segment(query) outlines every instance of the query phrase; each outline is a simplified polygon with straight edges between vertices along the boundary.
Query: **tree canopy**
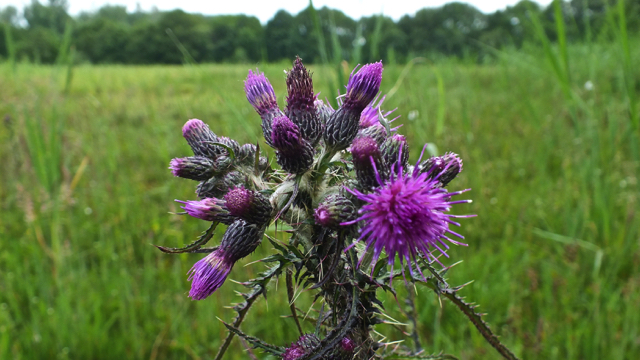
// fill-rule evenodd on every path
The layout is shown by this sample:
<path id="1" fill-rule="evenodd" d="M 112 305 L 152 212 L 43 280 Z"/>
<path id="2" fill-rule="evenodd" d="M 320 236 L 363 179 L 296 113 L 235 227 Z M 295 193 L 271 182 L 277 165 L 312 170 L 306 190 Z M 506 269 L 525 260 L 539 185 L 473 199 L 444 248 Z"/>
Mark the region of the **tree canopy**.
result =
<path id="1" fill-rule="evenodd" d="M 156 10 L 128 12 L 125 6 L 106 5 L 93 12 L 86 12 L 72 18 L 68 13 L 68 0 L 49 0 L 46 4 L 34 0 L 21 11 L 11 6 L 0 9 L 0 58 L 7 57 L 9 34 L 18 60 L 49 63 L 56 61 L 60 47 L 64 45 L 65 32 L 69 32 L 78 60 L 94 63 L 150 64 L 156 63 L 177 64 L 187 61 L 204 62 L 243 62 L 278 61 L 299 55 L 309 64 L 337 58 L 357 62 L 386 61 L 401 62 L 417 56 L 436 58 L 446 56 L 481 58 L 489 53 L 486 49 L 518 48 L 536 38 L 532 17 L 539 17 L 550 40 L 556 38 L 555 11 L 552 3 L 546 9 L 529 0 L 523 0 L 513 6 L 486 15 L 467 3 L 453 2 L 437 8 L 424 8 L 397 21 L 382 15 L 352 19 L 340 11 L 324 7 L 318 10 L 308 7 L 296 15 L 280 10 L 263 26 L 256 17 L 241 15 L 208 16 L 176 10 L 161 12 Z M 603 0 L 569 0 L 560 3 L 569 41 L 597 40 L 612 36 L 610 23 L 612 5 Z M 628 1 L 625 6 L 630 29 L 639 29 L 640 4 Z"/>

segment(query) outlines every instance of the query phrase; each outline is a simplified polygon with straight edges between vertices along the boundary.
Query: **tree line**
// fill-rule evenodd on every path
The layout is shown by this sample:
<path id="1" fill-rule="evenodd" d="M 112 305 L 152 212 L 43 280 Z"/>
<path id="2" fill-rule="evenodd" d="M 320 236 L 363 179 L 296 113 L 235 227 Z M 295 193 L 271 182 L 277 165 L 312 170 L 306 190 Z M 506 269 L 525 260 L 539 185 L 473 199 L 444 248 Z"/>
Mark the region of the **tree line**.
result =
<path id="1" fill-rule="evenodd" d="M 474 58 L 480 61 L 493 53 L 493 49 L 518 48 L 537 39 L 533 20 L 538 19 L 549 39 L 555 40 L 557 26 L 555 17 L 558 12 L 553 3 L 544 9 L 530 0 L 522 0 L 518 4 L 490 14 L 484 14 L 471 5 L 455 2 L 436 8 L 424 8 L 397 21 L 382 15 L 352 19 L 340 11 L 325 7 L 315 10 L 311 5 L 296 15 L 281 10 L 263 26 L 256 17 L 243 15 L 210 16 L 187 13 L 181 10 L 144 12 L 140 9 L 130 13 L 124 6 L 106 5 L 94 12 L 85 12 L 73 17 L 68 14 L 68 0 L 50 0 L 45 4 L 33 0 L 21 11 L 11 6 L 0 9 L 0 59 L 12 56 L 19 61 L 54 63 L 67 43 L 73 49 L 76 61 L 95 63 L 148 64 L 177 64 L 185 62 L 274 62 L 300 55 L 308 63 L 316 63 L 338 58 L 356 62 L 384 61 L 389 63 L 400 62 L 419 56 L 435 59 L 442 57 Z M 605 41 L 613 35 L 612 18 L 619 15 L 616 5 L 606 0 L 554 0 L 559 2 L 568 41 Z M 640 3 L 627 0 L 623 7 L 629 29 L 640 29 Z"/>

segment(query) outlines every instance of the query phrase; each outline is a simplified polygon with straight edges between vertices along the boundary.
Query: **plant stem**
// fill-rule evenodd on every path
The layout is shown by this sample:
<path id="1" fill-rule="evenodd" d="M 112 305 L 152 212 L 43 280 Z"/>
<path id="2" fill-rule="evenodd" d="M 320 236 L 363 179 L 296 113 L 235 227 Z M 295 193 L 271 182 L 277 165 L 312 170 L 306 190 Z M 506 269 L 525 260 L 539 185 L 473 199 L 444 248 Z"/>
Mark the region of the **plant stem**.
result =
<path id="1" fill-rule="evenodd" d="M 286 272 L 286 281 L 288 298 L 289 302 L 289 306 L 294 320 L 301 336 L 304 334 L 302 329 L 298 318 L 294 300 L 294 291 L 292 277 L 292 271 L 289 267 Z"/>

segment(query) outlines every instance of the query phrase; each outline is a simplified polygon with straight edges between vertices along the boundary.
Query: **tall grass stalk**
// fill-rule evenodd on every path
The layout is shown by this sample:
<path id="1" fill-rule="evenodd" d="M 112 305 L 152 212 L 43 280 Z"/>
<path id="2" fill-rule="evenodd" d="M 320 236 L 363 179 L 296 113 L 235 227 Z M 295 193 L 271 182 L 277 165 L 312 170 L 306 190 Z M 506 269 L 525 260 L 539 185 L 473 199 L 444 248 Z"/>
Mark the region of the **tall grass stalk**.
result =
<path id="1" fill-rule="evenodd" d="M 60 66 L 68 65 L 70 54 L 72 41 L 73 27 L 73 23 L 70 19 L 66 24 L 64 33 L 58 50 L 58 54 L 55 63 Z"/>
<path id="2" fill-rule="evenodd" d="M 639 149 L 640 145 L 640 116 L 638 104 L 638 98 L 636 90 L 636 85 L 638 82 L 634 69 L 629 41 L 624 0 L 618 0 L 617 5 L 617 15 L 618 29 L 615 33 L 621 49 L 623 66 L 622 69 L 623 79 L 626 91 L 629 111 L 629 116 L 632 129 L 630 139 L 630 145 L 636 161 L 640 161 L 640 153 Z"/>
<path id="3" fill-rule="evenodd" d="M 315 34 L 317 38 L 318 44 L 317 48 L 320 54 L 321 63 L 325 66 L 335 69 L 338 77 L 342 77 L 342 70 L 340 67 L 340 62 L 336 63 L 334 57 L 333 66 L 330 65 L 327 47 L 319 15 L 313 4 L 312 0 L 309 0 L 309 5 L 308 7 L 313 25 Z M 321 76 L 327 83 L 331 84 L 328 93 L 327 101 L 331 103 L 332 106 L 337 107 L 336 98 L 338 94 L 338 82 L 327 72 L 323 71 Z"/>
<path id="4" fill-rule="evenodd" d="M 5 40 L 6 48 L 8 56 L 8 60 L 13 71 L 16 72 L 16 48 L 13 37 L 12 32 L 12 27 L 8 22 L 4 24 L 4 28 Z"/>
<path id="5" fill-rule="evenodd" d="M 183 64 L 186 65 L 192 65 L 197 64 L 195 60 L 191 55 L 186 48 L 179 40 L 172 30 L 173 29 L 167 28 L 165 31 L 172 41 L 176 46 L 181 53 L 183 57 Z"/>
<path id="6" fill-rule="evenodd" d="M 382 14 L 376 16 L 376 21 L 374 30 L 371 36 L 370 52 L 370 56 L 372 61 L 378 61 L 380 54 L 380 49 L 382 34 L 382 27 L 384 19 Z"/>

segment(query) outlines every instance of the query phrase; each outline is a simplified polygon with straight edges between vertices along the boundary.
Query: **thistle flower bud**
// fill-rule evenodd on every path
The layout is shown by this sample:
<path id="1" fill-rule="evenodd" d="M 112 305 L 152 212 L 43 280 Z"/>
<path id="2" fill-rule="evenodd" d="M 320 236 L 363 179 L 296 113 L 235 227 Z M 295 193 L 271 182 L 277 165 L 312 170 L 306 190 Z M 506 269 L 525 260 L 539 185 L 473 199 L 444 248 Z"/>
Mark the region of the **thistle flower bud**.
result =
<path id="1" fill-rule="evenodd" d="M 175 200 L 175 201 L 185 205 L 180 207 L 185 210 L 187 214 L 193 217 L 207 221 L 214 221 L 229 225 L 235 220 L 235 217 L 231 215 L 225 205 L 225 201 L 214 198 L 206 198 L 199 201 L 185 201 Z"/>
<path id="2" fill-rule="evenodd" d="M 175 158 L 171 160 L 169 168 L 174 176 L 199 181 L 208 179 L 214 175 L 215 169 L 214 161 L 202 156 L 191 156 L 193 157 Z"/>
<path id="3" fill-rule="evenodd" d="M 318 117 L 321 123 L 322 127 L 326 124 L 329 118 L 335 111 L 331 105 L 327 102 L 326 104 L 321 100 L 319 99 L 315 101 L 315 106 L 317 110 L 318 114 Z"/>
<path id="4" fill-rule="evenodd" d="M 252 253 L 257 247 L 260 244 L 264 229 L 253 224 L 249 224 L 243 220 L 238 219 L 227 228 L 220 245 L 217 249 L 195 264 L 189 272 L 189 276 L 188 280 L 193 281 L 189 295 L 193 300 L 201 300 L 207 298 L 223 284 L 232 268 L 236 262 Z"/>
<path id="5" fill-rule="evenodd" d="M 219 139 L 210 129 L 205 123 L 198 119 L 191 119 L 186 122 L 182 129 L 183 136 L 191 147 L 194 153 L 194 155 L 207 157 L 213 159 L 221 155 L 227 155 L 227 150 L 214 144 L 221 141 Z"/>
<path id="6" fill-rule="evenodd" d="M 449 152 L 440 157 L 432 157 L 422 162 L 418 165 L 418 171 L 421 173 L 427 173 L 429 178 L 438 180 L 443 188 L 458 175 L 462 171 L 463 165 L 462 161 L 456 153 Z"/>
<path id="7" fill-rule="evenodd" d="M 384 161 L 387 167 L 395 166 L 399 162 L 403 169 L 406 169 L 408 163 L 409 155 L 409 148 L 405 137 L 398 134 L 394 134 L 394 135 L 386 139 L 381 146 L 380 149 Z"/>
<path id="8" fill-rule="evenodd" d="M 289 120 L 285 115 L 274 119 L 273 124 L 272 141 L 273 147 L 277 150 L 276 157 L 278 163 L 285 171 L 296 174 L 303 173 L 309 169 L 313 162 L 314 150 L 312 146 L 309 142 L 302 138 L 299 127 Z"/>
<path id="9" fill-rule="evenodd" d="M 283 355 L 282 360 L 297 360 L 302 358 L 306 355 L 312 352 L 314 349 L 320 345 L 320 339 L 314 334 L 305 334 L 300 337 L 295 343 L 292 343 L 290 347 L 286 349 Z"/>
<path id="10" fill-rule="evenodd" d="M 439 180 L 442 184 L 443 188 L 451 181 L 463 170 L 463 163 L 461 158 L 456 154 L 451 152 L 447 152 L 442 158 L 445 164 L 445 168 L 440 176 Z"/>
<path id="11" fill-rule="evenodd" d="M 379 90 L 382 73 L 382 62 L 364 65 L 360 70 L 350 76 L 344 101 L 341 107 L 328 119 L 324 133 L 324 140 L 328 147 L 334 150 L 341 150 L 347 148 L 356 136 L 362 111 L 375 97 Z"/>
<path id="12" fill-rule="evenodd" d="M 231 214 L 245 220 L 249 223 L 261 225 L 267 224 L 271 218 L 271 213 L 273 209 L 269 200 L 260 193 L 255 191 L 249 190 L 242 187 L 237 187 L 230 190 L 224 197 L 227 208 Z"/>
<path id="13" fill-rule="evenodd" d="M 344 106 L 362 110 L 373 100 L 378 93 L 382 77 L 383 66 L 381 61 L 372 64 L 368 64 L 364 66 L 354 74 L 352 73 L 348 82 Z"/>
<path id="14" fill-rule="evenodd" d="M 264 232 L 264 226 L 249 223 L 242 219 L 236 219 L 227 229 L 220 244 L 220 248 L 224 250 L 228 254 L 229 258 L 235 262 L 251 254 L 257 247 L 260 243 Z"/>
<path id="15" fill-rule="evenodd" d="M 319 204 L 314 213 L 314 217 L 317 224 L 328 228 L 336 230 L 340 228 L 340 223 L 351 221 L 357 217 L 357 209 L 351 201 L 345 197 L 340 195 L 335 194 L 328 196 Z"/>
<path id="16" fill-rule="evenodd" d="M 241 172 L 233 170 L 219 177 L 214 177 L 198 184 L 196 191 L 196 193 L 200 198 L 215 197 L 219 198 L 224 196 L 230 189 L 236 186 L 244 184 L 246 179 L 245 176 Z"/>
<path id="17" fill-rule="evenodd" d="M 388 137 L 388 133 L 385 127 L 378 123 L 371 126 L 365 128 L 361 128 L 358 132 L 356 137 L 373 137 L 380 146 Z"/>
<path id="18" fill-rule="evenodd" d="M 357 179 L 360 185 L 363 189 L 370 190 L 378 186 L 379 182 L 378 175 L 383 182 L 387 176 L 387 168 L 383 161 L 381 152 L 375 139 L 366 136 L 356 138 L 351 145 L 351 151 Z"/>
<path id="19" fill-rule="evenodd" d="M 295 124 L 299 127 L 303 138 L 313 144 L 317 143 L 322 131 L 321 123 L 314 102 L 316 98 L 314 94 L 312 78 L 309 72 L 302 63 L 301 59 L 298 56 L 295 61 L 292 70 L 287 73 L 286 83 L 288 92 L 287 101 L 287 106 L 285 110 L 285 115 Z"/>
<path id="20" fill-rule="evenodd" d="M 285 115 L 278 107 L 275 93 L 272 86 L 263 73 L 259 73 L 257 69 L 255 74 L 250 69 L 247 78 L 245 81 L 245 91 L 247 99 L 262 119 L 262 129 L 265 140 L 269 146 L 272 146 L 271 142 L 272 136 L 272 122 L 274 118 Z"/>

